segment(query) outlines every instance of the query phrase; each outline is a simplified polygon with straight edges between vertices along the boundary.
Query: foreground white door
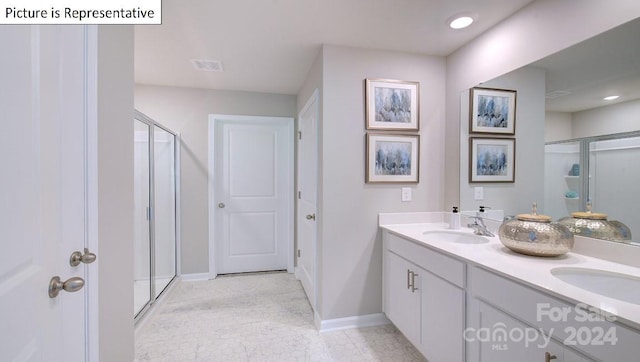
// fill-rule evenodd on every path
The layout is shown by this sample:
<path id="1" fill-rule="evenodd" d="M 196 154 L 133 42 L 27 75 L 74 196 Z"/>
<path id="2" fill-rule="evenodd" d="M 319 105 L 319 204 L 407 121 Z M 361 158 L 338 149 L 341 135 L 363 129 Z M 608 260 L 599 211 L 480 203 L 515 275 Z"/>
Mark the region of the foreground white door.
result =
<path id="1" fill-rule="evenodd" d="M 292 269 L 293 248 L 292 244 L 293 224 L 293 119 L 275 117 L 223 116 L 211 116 L 210 128 L 213 132 L 209 140 L 213 142 L 213 198 L 210 202 L 213 219 L 213 239 L 209 249 L 214 251 L 213 265 L 218 274 Z"/>
<path id="2" fill-rule="evenodd" d="M 88 233 L 86 228 L 85 137 L 86 132 L 85 113 L 85 27 L 5 25 L 0 28 L 0 42 L 2 49 L 0 60 L 0 117 L 3 135 L 0 145 L 2 164 L 0 215 L 1 251 L 0 259 L 0 359 L 8 361 L 85 361 L 85 287 L 76 292 L 62 291 L 54 298 L 49 297 L 48 288 L 52 277 L 59 276 L 62 282 L 69 281 L 64 289 L 76 289 L 87 276 L 87 265 L 71 266 L 69 258 L 74 251 L 83 251 Z"/>
<path id="3" fill-rule="evenodd" d="M 317 176 L 318 162 L 317 137 L 318 99 L 316 91 L 304 107 L 299 116 L 298 157 L 298 197 L 297 228 L 298 255 L 296 271 L 296 276 L 301 282 L 313 309 L 316 307 L 315 277 L 316 262 L 317 188 Z"/>

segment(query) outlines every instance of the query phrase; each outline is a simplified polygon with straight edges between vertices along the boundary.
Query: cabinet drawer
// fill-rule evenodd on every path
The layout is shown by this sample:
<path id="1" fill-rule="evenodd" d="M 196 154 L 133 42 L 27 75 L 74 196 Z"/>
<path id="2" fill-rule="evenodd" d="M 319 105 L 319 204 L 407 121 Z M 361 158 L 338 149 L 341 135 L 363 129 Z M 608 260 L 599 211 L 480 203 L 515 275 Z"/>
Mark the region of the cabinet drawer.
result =
<path id="1" fill-rule="evenodd" d="M 584 304 L 577 305 L 566 302 L 555 297 L 478 267 L 470 267 L 469 290 L 474 298 L 480 299 L 502 311 L 514 316 L 527 324 L 541 328 L 555 339 L 590 356 L 606 361 L 628 361 L 630 356 L 636 356 L 640 342 L 640 331 L 636 331 L 622 324 L 608 321 L 604 319 L 601 313 L 589 311 Z M 607 337 L 603 338 L 602 332 L 611 333 L 615 336 L 615 342 Z"/>
<path id="2" fill-rule="evenodd" d="M 386 248 L 440 277 L 462 288 L 465 288 L 465 263 L 451 257 L 442 254 L 430 249 L 426 246 L 419 245 L 415 243 L 392 234 L 385 231 L 384 235 L 386 243 Z"/>

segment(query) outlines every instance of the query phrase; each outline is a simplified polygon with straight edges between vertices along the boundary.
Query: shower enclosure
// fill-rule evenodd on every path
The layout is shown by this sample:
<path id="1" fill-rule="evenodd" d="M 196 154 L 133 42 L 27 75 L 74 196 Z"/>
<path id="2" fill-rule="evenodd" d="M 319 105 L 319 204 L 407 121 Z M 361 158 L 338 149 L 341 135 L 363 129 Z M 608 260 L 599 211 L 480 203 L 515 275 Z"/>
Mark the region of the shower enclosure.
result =
<path id="1" fill-rule="evenodd" d="M 176 148 L 177 139 L 176 135 L 136 110 L 134 120 L 134 229 L 135 234 L 134 257 L 134 318 L 138 319 L 157 299 L 170 284 L 176 276 Z"/>
<path id="2" fill-rule="evenodd" d="M 545 144 L 545 213 L 551 216 L 555 219 L 569 215 L 573 212 L 586 210 L 587 201 L 591 202 L 594 211 L 608 214 L 610 219 L 621 221 L 631 229 L 635 240 L 640 232 L 640 219 L 637 211 L 640 200 L 640 169 L 637 165 L 640 158 L 640 132 L 625 133 L 554 142 Z"/>

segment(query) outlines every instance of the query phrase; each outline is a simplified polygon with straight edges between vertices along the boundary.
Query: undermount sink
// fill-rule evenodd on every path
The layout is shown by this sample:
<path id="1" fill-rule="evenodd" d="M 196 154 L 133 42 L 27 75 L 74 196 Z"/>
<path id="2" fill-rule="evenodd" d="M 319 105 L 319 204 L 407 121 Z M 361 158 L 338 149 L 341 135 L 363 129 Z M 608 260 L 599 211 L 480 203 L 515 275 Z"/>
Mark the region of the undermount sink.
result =
<path id="1" fill-rule="evenodd" d="M 456 231 L 436 230 L 431 230 L 423 232 L 424 237 L 423 239 L 428 242 L 435 241 L 442 241 L 458 243 L 467 244 L 480 244 L 489 242 L 489 240 L 485 237 L 473 234 L 465 233 Z"/>
<path id="2" fill-rule="evenodd" d="M 629 275 L 593 269 L 568 267 L 555 268 L 550 271 L 552 275 L 561 280 L 577 287 L 597 294 L 615 299 L 635 304 L 640 304 L 640 278 Z"/>

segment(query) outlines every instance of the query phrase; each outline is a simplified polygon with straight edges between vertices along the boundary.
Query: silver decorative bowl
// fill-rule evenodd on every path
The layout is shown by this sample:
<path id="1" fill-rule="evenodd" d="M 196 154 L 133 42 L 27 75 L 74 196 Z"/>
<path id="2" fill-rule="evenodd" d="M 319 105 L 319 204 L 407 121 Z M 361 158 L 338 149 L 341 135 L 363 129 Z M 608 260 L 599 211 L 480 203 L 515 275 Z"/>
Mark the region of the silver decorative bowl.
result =
<path id="1" fill-rule="evenodd" d="M 588 237 L 605 240 L 627 243 L 631 241 L 631 232 L 627 226 L 620 222 L 614 220 L 608 221 L 606 214 L 588 212 L 573 212 L 571 217 L 565 217 L 557 221 L 568 228 L 573 234 Z"/>
<path id="2" fill-rule="evenodd" d="M 567 227 L 558 223 L 551 222 L 551 218 L 545 215 L 537 215 L 535 203 L 532 214 L 523 214 L 517 215 L 516 219 L 505 221 L 499 228 L 498 232 L 500 241 L 508 248 L 518 253 L 535 256 L 550 257 L 564 254 L 571 250 L 574 244 L 574 236 Z"/>

